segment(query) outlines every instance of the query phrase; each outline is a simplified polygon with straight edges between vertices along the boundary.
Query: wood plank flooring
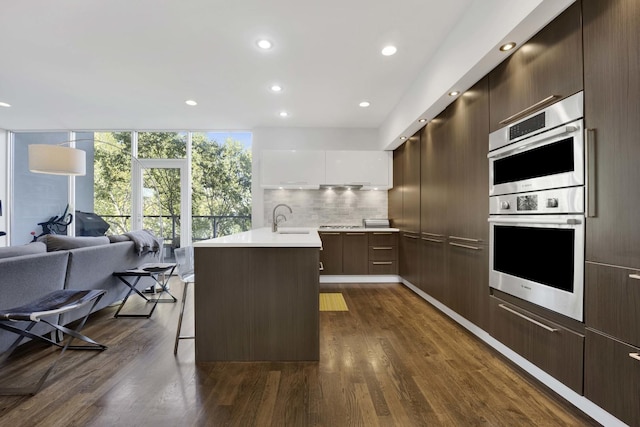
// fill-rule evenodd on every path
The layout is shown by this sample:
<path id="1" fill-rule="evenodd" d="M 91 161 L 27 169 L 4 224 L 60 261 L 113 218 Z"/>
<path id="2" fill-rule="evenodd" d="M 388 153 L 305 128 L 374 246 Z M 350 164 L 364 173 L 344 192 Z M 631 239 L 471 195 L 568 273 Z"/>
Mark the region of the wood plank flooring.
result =
<path id="1" fill-rule="evenodd" d="M 68 352 L 41 392 L 34 397 L 0 397 L 0 426 L 332 426 L 580 426 L 597 424 L 574 408 L 555 398 L 513 369 L 482 343 L 406 288 L 398 284 L 321 285 L 321 291 L 342 292 L 350 311 L 320 313 L 321 362 L 253 363 L 194 363 L 194 341 L 182 340 L 177 358 L 173 356 L 173 344 L 179 304 L 160 304 L 151 319 L 113 319 L 114 308 L 108 308 L 92 316 L 85 330 L 87 335 L 110 347 L 104 352 Z M 53 349 L 31 345 L 30 352 L 10 359 L 11 363 L 0 368 L 2 381 L 19 366 L 27 366 L 36 377 L 56 353 Z M 188 307 L 184 333 L 189 333 L 192 325 L 192 312 Z M 172 293 L 181 296 L 181 284 L 172 283 Z"/>

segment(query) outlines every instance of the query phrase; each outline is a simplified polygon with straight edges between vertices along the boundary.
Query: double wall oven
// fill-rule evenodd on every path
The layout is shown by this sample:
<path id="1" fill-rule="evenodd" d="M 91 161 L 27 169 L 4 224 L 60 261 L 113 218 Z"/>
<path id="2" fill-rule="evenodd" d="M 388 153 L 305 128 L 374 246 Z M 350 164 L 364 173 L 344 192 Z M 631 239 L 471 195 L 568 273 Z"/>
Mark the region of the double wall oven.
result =
<path id="1" fill-rule="evenodd" d="M 489 134 L 490 211 L 490 273 L 489 282 L 491 287 L 578 320 L 583 321 L 585 214 L 585 176 L 583 102 L 583 93 L 579 92 L 511 125 Z"/>

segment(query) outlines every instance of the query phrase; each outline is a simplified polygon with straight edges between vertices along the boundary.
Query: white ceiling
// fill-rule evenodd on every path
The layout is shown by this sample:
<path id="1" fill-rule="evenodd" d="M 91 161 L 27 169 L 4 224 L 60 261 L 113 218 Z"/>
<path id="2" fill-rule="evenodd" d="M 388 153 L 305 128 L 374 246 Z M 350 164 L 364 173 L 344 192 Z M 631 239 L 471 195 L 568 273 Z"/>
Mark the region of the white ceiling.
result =
<path id="1" fill-rule="evenodd" d="M 440 47 L 459 37 L 451 31 L 461 32 L 459 22 L 470 22 L 466 14 L 476 7 L 501 3 L 495 0 L 321 0 L 224 0 L 36 0 L 28 1 L 0 0 L 0 100 L 13 106 L 0 109 L 0 130 L 123 130 L 127 129 L 204 130 L 248 130 L 260 127 L 313 127 L 380 128 L 392 121 L 397 129 L 409 126 L 414 117 L 398 117 L 398 105 L 439 52 Z M 525 40 L 560 10 L 556 7 L 527 27 L 525 33 L 516 35 Z M 527 14 L 541 3 L 552 3 L 557 0 L 519 0 L 521 14 Z M 275 43 L 271 51 L 260 51 L 254 43 L 263 36 Z M 398 54 L 386 58 L 379 53 L 386 43 L 398 46 Z M 268 89 L 275 82 L 285 89 L 277 95 Z M 183 101 L 194 98 L 199 105 L 190 108 Z M 362 99 L 372 102 L 368 109 L 357 106 Z M 465 30 L 473 39 L 473 25 L 465 25 Z M 278 116 L 283 109 L 291 114 L 286 119 Z M 504 36 L 514 30 L 507 26 Z M 431 105 L 418 106 L 426 111 Z"/>

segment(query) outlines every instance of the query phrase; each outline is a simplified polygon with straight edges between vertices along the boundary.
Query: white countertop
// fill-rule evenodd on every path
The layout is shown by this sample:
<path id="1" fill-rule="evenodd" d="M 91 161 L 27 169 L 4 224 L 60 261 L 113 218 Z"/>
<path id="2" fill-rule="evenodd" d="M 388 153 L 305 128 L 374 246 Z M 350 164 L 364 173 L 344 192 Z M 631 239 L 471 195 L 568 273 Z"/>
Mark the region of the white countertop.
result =
<path id="1" fill-rule="evenodd" d="M 301 227 L 297 228 L 289 227 L 280 227 L 279 233 L 273 233 L 270 228 L 261 228 L 226 236 L 195 242 L 193 246 L 197 248 L 200 247 L 311 247 L 320 248 L 322 245 L 320 238 L 315 228 L 309 227 Z"/>

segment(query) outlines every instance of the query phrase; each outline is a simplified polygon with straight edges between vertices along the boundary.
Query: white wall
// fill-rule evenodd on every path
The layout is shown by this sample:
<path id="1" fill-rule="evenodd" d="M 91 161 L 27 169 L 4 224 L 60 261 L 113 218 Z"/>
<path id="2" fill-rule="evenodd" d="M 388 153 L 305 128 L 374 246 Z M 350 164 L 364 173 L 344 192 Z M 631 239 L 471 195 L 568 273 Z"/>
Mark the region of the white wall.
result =
<path id="1" fill-rule="evenodd" d="M 2 216 L 0 216 L 0 231 L 8 232 L 8 194 L 9 162 L 8 151 L 9 147 L 8 140 L 8 132 L 4 130 L 0 129 L 0 200 L 2 203 Z M 7 236 L 2 236 L 0 239 L 0 247 L 8 246 L 8 240 Z"/>
<path id="2" fill-rule="evenodd" d="M 253 164 L 252 169 L 252 223 L 253 229 L 266 226 L 264 219 L 264 191 L 261 187 L 261 150 L 277 149 L 338 150 L 377 150 L 378 133 L 377 129 L 329 128 L 257 128 L 253 130 L 252 147 Z"/>

